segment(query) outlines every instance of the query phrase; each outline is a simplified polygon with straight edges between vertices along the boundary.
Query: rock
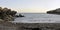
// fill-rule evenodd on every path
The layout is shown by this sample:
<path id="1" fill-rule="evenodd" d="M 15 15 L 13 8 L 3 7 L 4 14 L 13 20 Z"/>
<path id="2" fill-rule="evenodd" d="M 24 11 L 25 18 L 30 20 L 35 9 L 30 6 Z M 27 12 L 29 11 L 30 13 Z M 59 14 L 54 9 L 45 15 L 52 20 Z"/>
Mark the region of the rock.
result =
<path id="1" fill-rule="evenodd" d="M 10 15 L 12 16 L 16 16 L 14 15 L 18 12 L 14 11 L 11 11 Z"/>
<path id="2" fill-rule="evenodd" d="M 20 15 L 15 15 L 15 17 L 24 17 L 24 15 L 18 14 Z"/>
<path id="3" fill-rule="evenodd" d="M 2 10 L 2 7 L 0 7 L 0 10 Z"/>
<path id="4" fill-rule="evenodd" d="M 15 11 L 11 11 L 11 9 L 5 8 L 0 7 L 0 19 L 2 19 L 4 21 L 14 21 L 14 18 L 13 18 L 17 12 Z"/>
<path id="5" fill-rule="evenodd" d="M 0 21 L 3 21 L 1 18 Z"/>
<path id="6" fill-rule="evenodd" d="M 14 21 L 14 18 L 10 15 L 9 15 L 4 18 L 2 19 L 5 21 Z"/>
<path id="7" fill-rule="evenodd" d="M 49 11 L 46 12 L 49 14 L 60 14 L 60 8 L 57 9 Z"/>
<path id="8" fill-rule="evenodd" d="M 24 15 L 19 14 L 19 17 L 24 17 Z"/>
<path id="9" fill-rule="evenodd" d="M 8 9 L 6 13 L 8 15 L 10 15 L 11 11 L 11 9 Z"/>

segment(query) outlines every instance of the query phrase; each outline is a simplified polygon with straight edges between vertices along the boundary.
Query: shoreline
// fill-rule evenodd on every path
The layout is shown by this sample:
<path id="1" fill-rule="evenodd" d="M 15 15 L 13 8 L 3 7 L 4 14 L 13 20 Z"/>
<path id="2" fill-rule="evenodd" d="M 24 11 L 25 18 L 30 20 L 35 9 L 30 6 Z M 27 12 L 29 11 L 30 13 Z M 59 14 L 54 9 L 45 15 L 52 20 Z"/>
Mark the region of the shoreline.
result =
<path id="1" fill-rule="evenodd" d="M 59 20 L 55 21 L 57 20 L 35 20 L 29 21 L 31 20 L 24 20 L 26 21 L 22 20 L 20 21 L 11 21 L 9 22 L 16 23 L 60 23 L 60 21 Z"/>
<path id="2" fill-rule="evenodd" d="M 55 30 L 60 28 L 60 23 L 12 23 L 12 22 L 0 22 L 0 28 L 3 29 L 5 28 L 5 30 L 7 30 L 7 29 L 10 30 L 11 29 L 11 30 L 13 29 L 13 30 L 27 30 L 27 29 L 34 29 L 34 28 L 45 29 L 46 28 L 46 29 L 55 29 Z M 1 27 L 2 25 L 3 27 Z M 9 27 L 11 27 L 9 28 Z M 12 29 L 11 28 L 12 28 Z"/>

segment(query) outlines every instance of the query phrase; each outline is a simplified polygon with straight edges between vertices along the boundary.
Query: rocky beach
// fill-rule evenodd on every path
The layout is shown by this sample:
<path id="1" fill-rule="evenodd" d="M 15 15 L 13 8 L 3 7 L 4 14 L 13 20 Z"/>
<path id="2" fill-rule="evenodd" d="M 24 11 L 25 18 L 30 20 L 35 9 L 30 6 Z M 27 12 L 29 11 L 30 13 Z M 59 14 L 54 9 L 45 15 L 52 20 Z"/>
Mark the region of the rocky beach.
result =
<path id="1" fill-rule="evenodd" d="M 60 23 L 12 23 L 12 21 L 14 21 L 15 14 L 18 12 L 14 11 L 10 10 L 12 9 L 4 8 L 0 7 L 0 30 L 60 30 Z M 50 12 L 50 11 L 49 10 L 49 12 Z M 47 11 L 47 13 L 48 13 L 48 12 Z"/>

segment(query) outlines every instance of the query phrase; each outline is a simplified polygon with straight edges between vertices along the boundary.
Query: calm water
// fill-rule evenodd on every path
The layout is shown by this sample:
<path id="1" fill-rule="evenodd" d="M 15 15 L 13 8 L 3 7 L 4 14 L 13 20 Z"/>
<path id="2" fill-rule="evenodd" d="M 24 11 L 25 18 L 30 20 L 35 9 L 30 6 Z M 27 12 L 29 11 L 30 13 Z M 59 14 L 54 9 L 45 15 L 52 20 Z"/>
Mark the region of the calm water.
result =
<path id="1" fill-rule="evenodd" d="M 26 16 L 25 17 L 21 17 L 14 19 L 16 20 L 12 22 L 23 23 L 60 23 L 60 15 L 51 14 L 41 13 L 22 13 L 22 15 Z"/>

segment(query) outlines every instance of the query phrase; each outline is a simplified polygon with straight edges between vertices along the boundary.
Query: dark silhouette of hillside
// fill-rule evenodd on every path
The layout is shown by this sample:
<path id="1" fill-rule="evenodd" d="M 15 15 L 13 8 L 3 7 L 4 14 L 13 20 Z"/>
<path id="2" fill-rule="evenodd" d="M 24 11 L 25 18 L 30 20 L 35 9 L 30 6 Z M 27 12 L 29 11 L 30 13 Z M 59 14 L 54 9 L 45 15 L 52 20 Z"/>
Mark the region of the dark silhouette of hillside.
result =
<path id="1" fill-rule="evenodd" d="M 60 14 L 60 8 L 57 9 L 49 11 L 46 12 L 49 14 Z"/>

